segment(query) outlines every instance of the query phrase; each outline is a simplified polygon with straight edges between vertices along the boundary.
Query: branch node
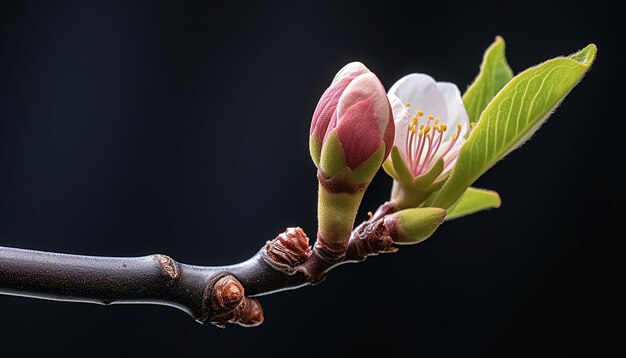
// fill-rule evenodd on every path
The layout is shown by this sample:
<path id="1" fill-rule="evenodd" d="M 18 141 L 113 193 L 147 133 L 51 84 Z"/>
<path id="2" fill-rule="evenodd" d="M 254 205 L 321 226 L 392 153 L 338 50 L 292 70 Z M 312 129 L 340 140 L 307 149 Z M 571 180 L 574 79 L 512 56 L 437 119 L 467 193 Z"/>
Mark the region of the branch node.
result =
<path id="1" fill-rule="evenodd" d="M 366 221 L 354 230 L 349 246 L 347 256 L 347 260 L 361 261 L 370 256 L 374 256 L 383 253 L 393 253 L 399 250 L 393 246 L 393 241 L 390 236 L 388 228 L 384 224 L 384 220 L 377 220 L 375 221 Z"/>
<path id="2" fill-rule="evenodd" d="M 343 260 L 345 256 L 347 248 L 347 243 L 339 242 L 341 243 L 330 243 L 325 241 L 319 234 L 315 244 L 315 253 L 319 258 L 328 263 L 333 264 L 339 262 Z"/>
<path id="3" fill-rule="evenodd" d="M 299 226 L 295 228 L 288 228 L 274 239 L 267 242 L 261 252 L 261 256 L 269 265 L 278 270 L 289 275 L 293 275 L 297 272 L 298 268 L 311 254 L 311 249 L 309 245 L 309 238 Z"/>
<path id="4" fill-rule="evenodd" d="M 225 327 L 226 323 L 235 323 L 246 327 L 257 326 L 263 322 L 263 311 L 258 300 L 253 298 L 249 298 L 245 296 L 245 290 L 239 281 L 233 275 L 226 275 L 216 281 L 211 291 L 210 300 L 210 308 L 209 322 L 221 328 Z"/>
<path id="5" fill-rule="evenodd" d="M 180 270 L 177 264 L 173 259 L 166 255 L 158 254 L 160 255 L 156 255 L 158 261 L 161 267 L 167 276 L 173 280 L 177 279 L 180 275 Z"/>
<path id="6" fill-rule="evenodd" d="M 344 260 L 347 250 L 347 244 L 343 243 L 328 243 L 324 241 L 322 237 L 318 233 L 318 237 L 314 246 L 313 252 L 308 259 L 297 269 L 305 275 L 310 284 L 314 285 L 320 283 L 325 279 L 326 271 Z"/>

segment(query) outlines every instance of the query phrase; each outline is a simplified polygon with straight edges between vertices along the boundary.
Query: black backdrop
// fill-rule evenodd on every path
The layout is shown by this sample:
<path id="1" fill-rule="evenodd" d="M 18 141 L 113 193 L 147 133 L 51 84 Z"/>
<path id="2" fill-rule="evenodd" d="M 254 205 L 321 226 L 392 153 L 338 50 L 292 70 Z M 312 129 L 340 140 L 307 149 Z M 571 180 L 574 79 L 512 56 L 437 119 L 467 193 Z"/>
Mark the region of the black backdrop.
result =
<path id="1" fill-rule="evenodd" d="M 185 263 L 224 264 L 244 260 L 286 226 L 300 225 L 312 236 L 315 231 L 316 178 L 307 150 L 309 120 L 319 96 L 342 64 L 358 59 L 376 72 L 387 87 L 408 72 L 423 72 L 466 88 L 476 74 L 484 50 L 498 33 L 506 38 L 509 63 L 516 72 L 554 56 L 569 54 L 594 41 L 600 50 L 594 67 L 532 141 L 480 178 L 478 186 L 498 190 L 503 198 L 502 208 L 447 223 L 431 239 L 418 246 L 335 270 L 322 285 L 262 298 L 267 322 L 255 329 L 229 327 L 225 330 L 197 324 L 180 311 L 159 306 L 123 306 L 105 307 L 0 296 L 0 357 L 38 353 L 94 356 L 185 356 L 195 353 L 210 357 L 229 355 L 310 356 L 369 353 L 399 356 L 623 355 L 622 266 L 624 175 L 618 171 L 624 164 L 623 66 L 622 9 L 593 2 L 582 8 L 571 3 L 425 2 L 390 4 L 386 2 L 324 3 L 223 1 L 203 5 L 168 2 L 9 2 L 2 3 L 0 29 L 0 245 L 81 254 L 130 256 L 164 252 Z M 359 219 L 387 198 L 391 181 L 381 172 L 366 195 Z"/>

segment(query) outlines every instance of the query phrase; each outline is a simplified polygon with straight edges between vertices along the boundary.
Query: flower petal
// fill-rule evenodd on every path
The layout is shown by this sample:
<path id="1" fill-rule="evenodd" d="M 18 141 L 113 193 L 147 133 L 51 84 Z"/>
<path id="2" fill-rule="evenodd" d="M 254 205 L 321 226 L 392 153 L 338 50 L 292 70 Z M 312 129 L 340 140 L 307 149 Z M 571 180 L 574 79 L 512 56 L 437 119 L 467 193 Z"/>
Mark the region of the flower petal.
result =
<path id="1" fill-rule="evenodd" d="M 329 133 L 337 132 L 342 147 L 345 155 L 346 163 L 352 170 L 371 157 L 374 152 L 381 146 L 382 140 L 382 136 L 377 125 L 375 118 L 375 108 L 371 99 L 364 98 L 349 107 L 340 119 L 336 129 Z"/>
<path id="2" fill-rule="evenodd" d="M 390 121 L 390 107 L 384 87 L 373 73 L 368 73 L 356 77 L 346 88 L 341 97 L 337 106 L 337 125 L 336 129 L 343 148 L 348 166 L 353 169 L 372 156 L 381 145 L 384 136 L 389 130 L 388 126 Z M 385 153 L 389 152 L 385 145 Z"/>
<path id="3" fill-rule="evenodd" d="M 374 110 L 376 114 L 376 118 L 381 136 L 386 131 L 389 119 L 389 102 L 383 86 L 375 74 L 370 72 L 356 77 L 345 89 L 339 100 L 337 107 L 337 121 L 340 122 L 344 114 L 350 106 L 368 97 L 373 102 Z"/>
<path id="4" fill-rule="evenodd" d="M 392 110 L 395 123 L 405 119 L 406 119 L 408 125 L 408 109 L 402 101 L 397 96 L 393 94 L 389 94 L 388 97 Z"/>
<path id="5" fill-rule="evenodd" d="M 409 110 L 411 117 L 415 115 L 418 110 L 422 110 L 426 116 L 430 114 L 445 121 L 448 116 L 446 101 L 444 96 L 439 89 L 434 79 L 428 75 L 422 74 L 414 73 L 403 77 L 394 84 L 388 92 L 397 96 L 405 104 L 410 104 Z"/>
<path id="6" fill-rule="evenodd" d="M 370 71 L 365 65 L 360 62 L 351 62 L 346 65 L 337 73 L 332 82 L 331 86 L 338 82 L 344 78 L 354 78 L 362 74 L 369 73 Z"/>
<path id="7" fill-rule="evenodd" d="M 395 125 L 395 132 L 394 143 L 398 148 L 402 156 L 402 158 L 406 158 L 406 148 L 405 144 L 407 139 L 408 131 L 407 129 L 409 124 L 409 113 L 408 109 L 405 105 L 397 96 L 393 94 L 389 94 L 388 96 L 390 104 L 392 109 Z"/>
<path id="8" fill-rule="evenodd" d="M 463 103 L 460 91 L 455 84 L 447 82 L 437 82 L 437 86 L 438 88 L 445 98 L 447 108 L 448 116 L 447 118 L 442 118 L 449 128 L 444 135 L 444 142 L 452 138 L 453 134 L 457 132 L 457 124 L 461 124 L 460 138 L 465 138 L 465 137 L 469 130 L 469 118 Z"/>
<path id="9" fill-rule="evenodd" d="M 313 115 L 310 130 L 311 137 L 316 137 L 320 140 L 323 138 L 332 119 L 335 114 L 338 99 L 345 88 L 352 79 L 345 79 L 336 85 L 330 87 L 324 92 L 317 105 Z"/>

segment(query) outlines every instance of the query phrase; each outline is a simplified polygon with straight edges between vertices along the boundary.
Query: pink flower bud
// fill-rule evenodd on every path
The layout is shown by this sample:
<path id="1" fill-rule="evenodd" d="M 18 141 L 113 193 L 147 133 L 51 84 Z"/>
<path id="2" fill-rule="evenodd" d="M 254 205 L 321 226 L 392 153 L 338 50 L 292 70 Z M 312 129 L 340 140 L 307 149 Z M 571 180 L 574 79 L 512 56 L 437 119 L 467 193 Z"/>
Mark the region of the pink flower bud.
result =
<path id="1" fill-rule="evenodd" d="M 310 145 L 311 155 L 316 165 L 319 165 L 320 158 L 323 147 L 332 135 L 336 134 L 339 140 L 341 152 L 335 154 L 344 160 L 346 165 L 352 169 L 357 167 L 368 159 L 383 145 L 385 159 L 389 153 L 393 144 L 394 134 L 393 114 L 383 86 L 375 75 L 359 62 L 354 62 L 345 66 L 335 77 L 331 85 L 321 97 L 313 116 L 310 134 Z"/>

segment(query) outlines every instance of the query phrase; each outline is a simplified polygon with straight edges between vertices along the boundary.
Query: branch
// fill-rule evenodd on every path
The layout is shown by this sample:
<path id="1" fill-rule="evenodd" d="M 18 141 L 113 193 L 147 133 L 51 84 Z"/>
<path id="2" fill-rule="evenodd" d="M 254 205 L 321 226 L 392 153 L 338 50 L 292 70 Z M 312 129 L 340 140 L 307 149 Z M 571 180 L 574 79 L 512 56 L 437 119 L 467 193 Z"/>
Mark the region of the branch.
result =
<path id="1" fill-rule="evenodd" d="M 318 245 L 312 250 L 309 246 L 309 239 L 300 228 L 291 228 L 269 242 L 255 255 L 245 262 L 228 266 L 197 266 L 180 263 L 165 255 L 158 254 L 140 257 L 103 257 L 63 254 L 12 248 L 0 247 L 0 294 L 14 295 L 53 300 L 102 304 L 155 304 L 176 307 L 186 312 L 200 323 L 211 323 L 223 327 L 228 322 L 248 326 L 259 325 L 263 320 L 263 312 L 258 300 L 254 297 L 300 287 L 321 282 L 329 270 L 343 263 L 363 261 L 367 256 L 396 251 L 393 245 L 393 229 L 385 225 L 384 216 L 395 211 L 394 205 L 385 202 L 372 217 L 354 230 L 344 257 L 329 258 Z"/>

